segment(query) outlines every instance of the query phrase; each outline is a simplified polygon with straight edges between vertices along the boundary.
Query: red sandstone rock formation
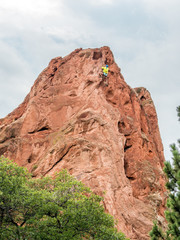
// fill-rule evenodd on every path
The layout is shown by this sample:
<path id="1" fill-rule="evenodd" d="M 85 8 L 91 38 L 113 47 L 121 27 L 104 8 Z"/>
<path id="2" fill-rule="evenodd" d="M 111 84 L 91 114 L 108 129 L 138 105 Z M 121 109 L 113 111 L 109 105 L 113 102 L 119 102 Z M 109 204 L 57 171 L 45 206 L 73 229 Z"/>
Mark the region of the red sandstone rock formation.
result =
<path id="1" fill-rule="evenodd" d="M 19 165 L 27 167 L 34 176 L 47 175 L 52 175 L 63 168 L 67 168 L 70 173 L 90 187 L 94 191 L 101 195 L 105 192 L 104 203 L 105 209 L 118 220 L 118 228 L 133 240 L 144 240 L 149 239 L 148 234 L 152 226 L 153 219 L 157 216 L 159 220 L 163 221 L 164 202 L 165 198 L 164 177 L 162 169 L 164 160 L 163 149 L 159 132 L 156 111 L 149 93 L 145 88 L 132 89 L 125 82 L 119 68 L 114 61 L 113 55 L 108 47 L 103 47 L 99 49 L 77 49 L 65 58 L 58 57 L 52 60 L 47 68 L 39 75 L 30 92 L 22 104 L 5 118 L 0 120 L 0 153 L 11 159 L 15 160 Z M 109 86 L 105 87 L 99 76 L 101 68 L 105 63 L 109 65 L 110 70 L 109 77 Z"/>

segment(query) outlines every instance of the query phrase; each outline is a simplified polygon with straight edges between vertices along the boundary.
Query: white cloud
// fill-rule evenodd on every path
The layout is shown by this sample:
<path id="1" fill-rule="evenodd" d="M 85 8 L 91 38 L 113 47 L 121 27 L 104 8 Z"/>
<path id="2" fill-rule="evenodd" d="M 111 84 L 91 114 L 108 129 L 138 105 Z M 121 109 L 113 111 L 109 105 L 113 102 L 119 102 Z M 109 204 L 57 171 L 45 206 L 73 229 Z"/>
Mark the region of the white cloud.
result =
<path id="1" fill-rule="evenodd" d="M 52 0 L 54 1 L 48 0 L 31 0 L 27 1 L 19 0 L 7 0 L 0 4 L 0 7 L 5 11 L 11 12 L 15 12 L 18 14 L 25 14 L 29 15 L 36 14 L 43 16 L 51 15 L 52 13 L 56 12 L 56 9 L 62 6 L 62 0 L 56 1 L 58 0 Z"/>
<path id="2" fill-rule="evenodd" d="M 114 1 L 112 0 L 91 0 L 90 3 L 90 4 L 97 5 L 104 5 L 102 4 L 112 5 Z"/>
<path id="3" fill-rule="evenodd" d="M 160 1 L 152 0 L 141 0 L 139 1 L 137 0 L 137 2 L 143 2 L 148 8 L 161 10 L 166 9 L 173 8 L 175 10 L 176 8 L 179 4 L 179 0 L 170 0 L 172 1 L 166 0 L 158 0 Z"/>
<path id="4" fill-rule="evenodd" d="M 158 0 L 160 1 L 152 0 L 142 0 L 142 1 L 144 4 L 144 8 L 152 17 L 155 16 L 162 19 L 168 26 L 172 26 L 174 24 L 179 25 L 178 19 L 180 19 L 179 8 L 180 10 L 180 1 L 178 0 L 170 0 L 172 1 L 166 0 Z"/>
<path id="5" fill-rule="evenodd" d="M 30 65 L 18 54 L 18 51 L 12 47 L 11 47 L 7 44 L 1 41 L 0 42 L 0 95 L 1 111 L 0 116 L 3 117 L 8 113 L 18 106 L 23 100 L 25 96 L 28 92 L 30 89 L 32 83 L 29 79 L 34 79 L 35 77 L 32 70 Z"/>

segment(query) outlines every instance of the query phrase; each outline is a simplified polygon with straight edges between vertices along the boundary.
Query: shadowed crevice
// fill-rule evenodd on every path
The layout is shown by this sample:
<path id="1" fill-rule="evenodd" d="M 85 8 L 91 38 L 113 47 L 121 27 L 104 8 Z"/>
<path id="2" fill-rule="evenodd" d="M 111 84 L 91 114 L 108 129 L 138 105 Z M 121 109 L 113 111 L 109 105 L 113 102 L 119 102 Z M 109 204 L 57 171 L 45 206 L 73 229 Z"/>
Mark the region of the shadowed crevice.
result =
<path id="1" fill-rule="evenodd" d="M 124 147 L 124 151 L 125 153 L 128 149 L 132 147 L 132 145 L 126 145 L 126 143 Z"/>
<path id="2" fill-rule="evenodd" d="M 72 144 L 74 145 L 69 146 L 65 152 L 59 159 L 59 160 L 54 163 L 50 169 L 47 169 L 49 170 L 42 175 L 44 176 L 50 172 L 57 164 L 63 160 L 63 159 L 69 152 L 75 145 L 76 147 L 76 144 Z"/>
<path id="3" fill-rule="evenodd" d="M 27 133 L 32 134 L 33 134 L 37 132 L 49 131 L 51 129 L 47 126 L 45 126 L 41 127 L 41 128 L 37 130 L 37 129 L 33 131 Z"/>

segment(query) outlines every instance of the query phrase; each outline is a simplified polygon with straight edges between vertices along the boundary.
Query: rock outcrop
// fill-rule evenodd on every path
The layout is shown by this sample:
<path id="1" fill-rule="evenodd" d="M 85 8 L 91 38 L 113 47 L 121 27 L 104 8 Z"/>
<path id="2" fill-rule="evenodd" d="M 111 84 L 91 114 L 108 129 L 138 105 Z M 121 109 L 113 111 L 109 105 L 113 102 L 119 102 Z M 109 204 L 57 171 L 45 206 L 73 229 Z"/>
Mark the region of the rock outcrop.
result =
<path id="1" fill-rule="evenodd" d="M 68 169 L 70 173 L 90 187 L 96 193 L 104 196 L 104 204 L 106 211 L 113 215 L 118 221 L 118 228 L 133 240 L 149 240 L 148 233 L 151 229 L 154 218 L 158 218 L 161 223 L 164 219 L 163 217 L 165 196 L 164 177 L 162 169 L 164 160 L 163 148 L 159 132 L 156 112 L 149 92 L 144 88 L 131 89 L 126 83 L 115 61 L 112 53 L 108 47 L 103 47 L 99 49 L 77 49 L 65 58 L 58 57 L 52 60 L 49 65 L 39 76 L 22 104 L 5 118 L 0 120 L 0 154 L 12 159 L 22 166 L 26 167 L 35 177 L 42 175 L 52 175 L 63 168 Z M 105 86 L 99 75 L 104 64 L 109 64 L 109 87 Z"/>

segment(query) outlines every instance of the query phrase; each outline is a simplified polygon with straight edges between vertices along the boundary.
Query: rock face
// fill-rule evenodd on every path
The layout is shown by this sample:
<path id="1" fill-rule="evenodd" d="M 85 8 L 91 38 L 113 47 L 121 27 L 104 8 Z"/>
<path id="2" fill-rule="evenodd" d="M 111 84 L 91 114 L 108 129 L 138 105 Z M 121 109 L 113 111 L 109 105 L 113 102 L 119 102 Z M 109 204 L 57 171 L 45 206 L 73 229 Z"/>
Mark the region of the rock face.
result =
<path id="1" fill-rule="evenodd" d="M 65 58 L 58 57 L 52 60 L 49 65 L 39 76 L 22 104 L 5 118 L 0 120 L 0 154 L 16 161 L 19 165 L 24 166 L 36 177 L 43 175 L 52 175 L 63 168 L 68 169 L 70 173 L 90 187 L 96 193 L 102 195 L 105 191 L 104 202 L 105 209 L 118 220 L 118 228 L 133 240 L 144 240 L 149 239 L 148 234 L 152 226 L 152 221 L 156 218 L 163 222 L 163 217 L 165 196 L 164 177 L 162 169 L 164 160 L 163 149 L 159 132 L 156 111 L 149 93 L 145 88 L 132 89 L 126 84 L 118 66 L 115 62 L 112 53 L 108 47 L 103 47 L 99 49 L 77 49 Z M 101 69 L 105 64 L 109 64 L 109 86 L 106 87 L 99 76 Z"/>

